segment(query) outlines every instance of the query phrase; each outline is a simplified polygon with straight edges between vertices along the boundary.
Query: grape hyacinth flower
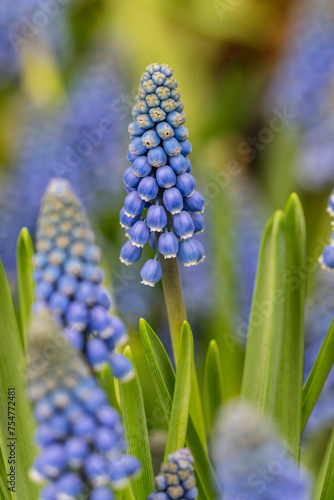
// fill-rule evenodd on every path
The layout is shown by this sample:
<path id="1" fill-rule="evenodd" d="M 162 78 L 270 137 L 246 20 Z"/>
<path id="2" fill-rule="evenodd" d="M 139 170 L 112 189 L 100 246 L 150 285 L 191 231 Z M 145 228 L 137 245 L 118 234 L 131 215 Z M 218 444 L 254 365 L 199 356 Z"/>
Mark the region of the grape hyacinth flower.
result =
<path id="1" fill-rule="evenodd" d="M 161 468 L 161 473 L 155 478 L 154 485 L 156 491 L 148 496 L 147 500 L 165 500 L 172 499 L 174 500 L 181 499 L 193 500 L 198 498 L 198 492 L 194 475 L 194 469 L 193 464 L 194 460 L 188 448 L 178 450 L 178 451 L 172 454 L 168 455 L 168 461 Z"/>
<path id="2" fill-rule="evenodd" d="M 108 362 L 115 376 L 123 380 L 130 378 L 133 374 L 132 365 L 126 357 L 115 351 L 116 346 L 127 341 L 126 329 L 122 321 L 116 316 L 109 314 L 111 302 L 108 292 L 101 283 L 104 277 L 102 269 L 98 265 L 100 258 L 99 248 L 94 244 L 94 237 L 79 200 L 74 195 L 67 180 L 53 179 L 46 190 L 38 222 L 36 241 L 37 252 L 34 258 L 36 289 L 36 307 L 47 305 L 57 320 L 65 329 L 65 334 L 70 342 L 77 350 L 82 351 L 94 369 L 98 370 Z"/>
<path id="3" fill-rule="evenodd" d="M 73 500 L 77 498 L 84 500 L 114 500 L 112 489 L 122 489 L 129 478 L 139 472 L 140 465 L 137 459 L 130 455 L 125 454 L 125 443 L 122 423 L 119 414 L 109 405 L 107 395 L 98 385 L 81 355 L 75 351 L 65 338 L 61 330 L 52 319 L 48 311 L 44 309 L 35 316 L 32 326 L 28 360 L 28 394 L 33 404 L 35 418 L 38 424 L 35 440 L 37 445 L 41 450 L 30 470 L 30 479 L 42 483 L 47 482 L 40 494 L 40 500 Z"/>
<path id="4" fill-rule="evenodd" d="M 128 193 L 120 213 L 120 223 L 130 238 L 123 246 L 120 253 L 120 259 L 124 264 L 129 265 L 139 260 L 144 246 L 148 243 L 157 250 L 156 256 L 145 263 L 141 271 L 142 283 L 153 287 L 162 277 L 162 268 L 158 256 L 162 259 L 177 258 L 185 267 L 199 264 L 205 258 L 203 245 L 193 236 L 203 230 L 203 221 L 204 199 L 196 190 L 196 183 L 191 173 L 191 163 L 188 157 L 191 151 L 191 145 L 188 139 L 188 130 L 184 125 L 186 119 L 177 82 L 173 76 L 173 71 L 168 65 L 153 63 L 146 68 L 146 72 L 142 75 L 135 105 L 132 111 L 133 121 L 128 128 L 131 141 L 127 155 L 131 165 L 126 171 L 123 178 L 125 188 Z"/>
<path id="5" fill-rule="evenodd" d="M 213 443 L 213 457 L 217 478 L 224 493 L 224 500 L 234 500 L 238 499 L 259 500 L 310 500 L 310 483 L 308 477 L 304 471 L 299 471 L 298 466 L 293 460 L 288 450 L 275 435 L 269 422 L 260 417 L 257 410 L 245 402 L 233 403 L 218 415 L 216 433 Z"/>

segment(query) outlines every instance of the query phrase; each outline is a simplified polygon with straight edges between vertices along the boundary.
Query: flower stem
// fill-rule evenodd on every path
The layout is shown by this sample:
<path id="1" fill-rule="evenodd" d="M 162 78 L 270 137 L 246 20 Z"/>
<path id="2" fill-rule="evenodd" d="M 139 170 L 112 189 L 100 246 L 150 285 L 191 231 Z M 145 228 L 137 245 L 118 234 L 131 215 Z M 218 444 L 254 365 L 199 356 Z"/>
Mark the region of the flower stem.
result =
<path id="1" fill-rule="evenodd" d="M 162 267 L 162 282 L 166 307 L 171 337 L 174 356 L 176 367 L 178 362 L 180 340 L 183 324 L 187 319 L 177 259 L 175 258 L 165 259 L 160 256 L 160 260 Z M 195 426 L 204 446 L 206 447 L 206 435 L 203 411 L 198 382 L 195 367 L 193 364 L 191 391 L 189 410 L 194 422 Z"/>
<path id="2" fill-rule="evenodd" d="M 184 321 L 187 321 L 186 309 L 185 308 L 181 283 L 179 272 L 177 258 L 165 259 L 160 257 L 162 269 L 162 282 L 165 301 L 169 325 L 175 361 L 175 365 L 177 363 L 182 326 Z"/>

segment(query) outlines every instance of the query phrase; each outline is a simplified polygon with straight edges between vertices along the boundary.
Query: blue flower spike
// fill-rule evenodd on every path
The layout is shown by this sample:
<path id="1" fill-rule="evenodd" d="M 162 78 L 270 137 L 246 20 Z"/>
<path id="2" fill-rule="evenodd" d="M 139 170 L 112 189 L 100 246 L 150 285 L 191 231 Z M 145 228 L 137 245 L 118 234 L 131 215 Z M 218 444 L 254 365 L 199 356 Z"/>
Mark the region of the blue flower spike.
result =
<path id="1" fill-rule="evenodd" d="M 108 291 L 101 283 L 103 279 L 103 271 L 99 266 L 100 252 L 94 241 L 94 237 L 83 209 L 79 201 L 72 192 L 68 182 L 61 179 L 52 179 L 44 196 L 37 227 L 36 244 L 37 252 L 34 258 L 36 289 L 36 308 L 48 306 L 58 322 L 63 328 L 70 343 L 84 354 L 94 370 L 100 370 L 105 364 L 109 364 L 115 377 L 124 382 L 133 376 L 133 369 L 127 358 L 116 352 L 116 348 L 127 341 L 126 329 L 120 319 L 110 313 L 111 301 Z M 121 219 L 128 228 L 135 229 L 136 245 L 129 239 L 121 251 L 121 257 L 126 264 L 130 264 L 140 258 L 143 244 L 149 240 L 150 229 L 134 215 L 130 216 L 122 212 Z M 119 363 L 119 357 L 124 358 L 124 363 Z M 135 192 L 136 196 L 140 203 L 144 203 Z M 136 224 L 140 224 L 137 230 Z"/>
<path id="2" fill-rule="evenodd" d="M 260 416 L 258 410 L 249 404 L 244 402 L 231 403 L 218 414 L 213 445 L 213 461 L 218 481 L 224 493 L 224 500 L 246 499 L 251 500 L 267 500 L 271 499 L 298 500 L 311 500 L 311 482 L 306 472 L 295 463 L 287 446 L 284 445 L 274 432 L 271 422 Z"/>
<path id="3" fill-rule="evenodd" d="M 193 466 L 194 460 L 188 448 L 178 450 L 178 451 L 172 454 L 168 455 L 168 461 L 161 468 L 161 472 L 155 479 L 154 483 L 155 491 L 148 496 L 147 500 L 174 500 L 181 499 L 194 500 L 198 498 L 198 492 L 194 475 L 194 468 Z"/>
<path id="4" fill-rule="evenodd" d="M 65 338 L 61 329 L 52 318 L 49 310 L 43 309 L 33 317 L 30 337 L 27 378 L 28 382 L 28 394 L 33 405 L 35 418 L 38 425 L 35 440 L 40 451 L 30 471 L 30 476 L 33 481 L 42 483 L 47 482 L 40 495 L 41 500 L 65 499 L 70 500 L 80 498 L 84 500 L 112 500 L 114 496 L 112 491 L 124 486 L 126 482 L 140 471 L 140 465 L 137 459 L 125 453 L 125 442 L 122 422 L 119 413 L 109 405 L 107 395 L 98 385 L 83 356 L 74 349 Z M 113 472 L 117 469 L 117 479 Z M 51 355 L 45 356 L 45 351 Z"/>
<path id="5" fill-rule="evenodd" d="M 158 252 L 155 258 L 147 261 L 141 271 L 142 283 L 153 287 L 162 277 L 161 259 L 177 258 L 185 266 L 196 265 L 203 261 L 205 254 L 203 247 L 193 236 L 203 231 L 204 226 L 202 214 L 204 210 L 204 199 L 196 190 L 195 178 L 190 174 L 191 164 L 188 157 L 192 149 L 188 139 L 189 133 L 184 124 L 186 120 L 177 82 L 173 76 L 173 70 L 166 64 L 149 64 L 141 78 L 135 106 L 132 111 L 133 120 L 128 127 L 131 141 L 127 155 L 131 165 L 125 172 L 123 180 L 127 193 L 124 205 L 120 213 L 120 223 L 129 239 L 123 246 L 120 253 L 120 260 L 127 266 L 140 259 L 142 249 L 148 242 L 152 248 L 157 246 Z"/>

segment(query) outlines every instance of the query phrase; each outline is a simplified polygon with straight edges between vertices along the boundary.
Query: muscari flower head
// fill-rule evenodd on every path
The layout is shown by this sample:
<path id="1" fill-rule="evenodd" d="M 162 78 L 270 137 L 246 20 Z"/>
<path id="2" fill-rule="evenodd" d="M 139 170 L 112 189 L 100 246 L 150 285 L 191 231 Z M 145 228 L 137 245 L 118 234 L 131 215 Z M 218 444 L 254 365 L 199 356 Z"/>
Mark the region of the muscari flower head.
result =
<path id="1" fill-rule="evenodd" d="M 94 237 L 79 200 L 74 195 L 67 180 L 53 179 L 46 190 L 38 222 L 36 241 L 37 252 L 34 258 L 36 289 L 36 308 L 47 305 L 59 323 L 64 327 L 67 338 L 76 349 L 83 352 L 94 369 L 99 369 L 108 362 L 115 376 L 122 379 L 130 378 L 133 374 L 131 364 L 127 358 L 115 351 L 117 345 L 126 341 L 127 337 L 123 322 L 116 316 L 108 314 L 111 304 L 108 292 L 102 284 L 104 273 L 98 265 L 100 258 L 99 248 L 94 244 Z"/>
<path id="2" fill-rule="evenodd" d="M 83 500 L 113 500 L 112 489 L 122 488 L 128 479 L 139 471 L 140 467 L 138 460 L 132 456 L 125 454 L 125 443 L 122 423 L 119 414 L 109 405 L 107 396 L 99 386 L 82 356 L 68 343 L 61 330 L 51 318 L 46 308 L 35 316 L 31 330 L 28 361 L 28 394 L 33 404 L 35 418 L 38 424 L 35 439 L 40 452 L 31 468 L 30 475 L 32 480 L 43 483 L 47 482 L 40 494 L 40 500 L 73 500 L 79 498 Z"/>
<path id="3" fill-rule="evenodd" d="M 142 283 L 152 286 L 161 279 L 162 271 L 158 256 L 162 258 L 177 258 L 185 266 L 196 265 L 204 259 L 204 249 L 202 244 L 192 236 L 203 230 L 203 221 L 204 199 L 196 190 L 196 183 L 191 173 L 191 164 L 188 156 L 191 151 L 191 145 L 188 139 L 188 130 L 184 125 L 186 119 L 177 83 L 173 76 L 173 71 L 168 65 L 153 63 L 146 68 L 146 72 L 142 75 L 135 105 L 132 111 L 134 121 L 129 125 L 130 141 L 127 157 L 131 164 L 124 174 L 123 181 L 128 194 L 120 214 L 120 222 L 129 239 L 121 248 L 120 260 L 127 265 L 139 260 L 144 246 L 148 243 L 157 250 L 156 256 L 145 263 L 141 271 Z"/>
<path id="4" fill-rule="evenodd" d="M 260 417 L 256 409 L 245 402 L 239 402 L 231 405 L 222 411 L 218 416 L 215 436 L 213 442 L 213 457 L 217 478 L 224 493 L 224 500 L 310 500 L 310 486 L 308 478 L 305 472 L 299 471 L 298 466 L 294 462 L 288 450 L 275 435 L 269 422 Z"/>
<path id="5" fill-rule="evenodd" d="M 154 485 L 156 491 L 148 496 L 147 500 L 166 500 L 173 499 L 173 500 L 182 499 L 193 500 L 198 498 L 198 492 L 194 475 L 194 469 L 193 464 L 194 460 L 188 448 L 178 450 L 178 451 L 172 454 L 168 455 L 168 460 L 161 468 L 161 473 L 155 478 Z"/>

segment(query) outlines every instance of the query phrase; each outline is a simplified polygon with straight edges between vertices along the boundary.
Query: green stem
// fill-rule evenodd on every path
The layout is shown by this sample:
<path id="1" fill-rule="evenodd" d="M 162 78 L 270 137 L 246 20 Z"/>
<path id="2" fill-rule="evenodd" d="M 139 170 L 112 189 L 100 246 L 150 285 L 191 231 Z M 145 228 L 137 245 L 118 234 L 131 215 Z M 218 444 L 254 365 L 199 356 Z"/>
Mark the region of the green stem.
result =
<path id="1" fill-rule="evenodd" d="M 182 327 L 187 318 L 177 260 L 176 258 L 166 259 L 159 257 L 162 267 L 162 282 L 166 307 L 171 337 L 174 356 L 176 367 L 178 358 Z M 201 438 L 203 446 L 206 447 L 206 434 L 203 410 L 202 405 L 197 377 L 196 373 L 195 364 L 193 364 L 191 389 L 190 410 L 197 431 Z"/>
<path id="2" fill-rule="evenodd" d="M 177 260 L 176 258 L 166 259 L 160 257 L 160 261 L 162 266 L 162 282 L 165 301 L 169 325 L 173 349 L 175 360 L 175 364 L 177 364 L 181 334 L 183 323 L 187 318 L 182 289 Z"/>

